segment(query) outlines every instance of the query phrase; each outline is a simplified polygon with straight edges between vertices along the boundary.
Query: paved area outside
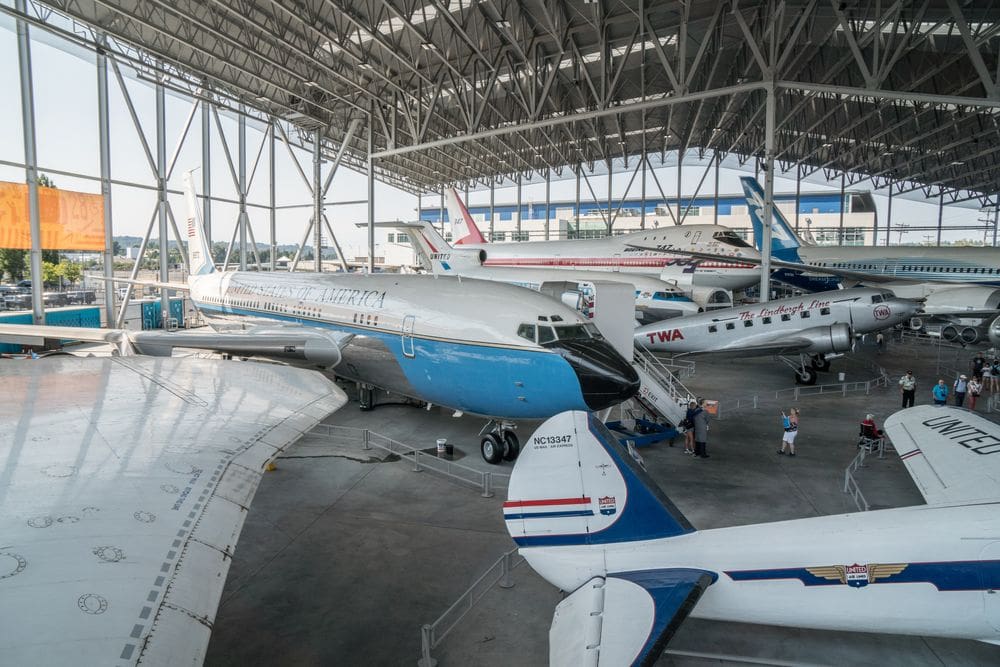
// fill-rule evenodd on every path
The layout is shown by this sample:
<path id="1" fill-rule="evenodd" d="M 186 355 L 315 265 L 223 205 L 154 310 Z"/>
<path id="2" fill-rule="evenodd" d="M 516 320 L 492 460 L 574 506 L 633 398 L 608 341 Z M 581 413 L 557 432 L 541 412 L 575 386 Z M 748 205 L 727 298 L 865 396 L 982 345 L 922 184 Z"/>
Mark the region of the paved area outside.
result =
<path id="1" fill-rule="evenodd" d="M 429 472 L 414 473 L 410 462 L 377 452 L 331 445 L 328 439 L 310 436 L 294 449 L 263 482 L 249 514 L 224 592 L 207 659 L 209 665 L 272 663 L 303 665 L 338 664 L 414 664 L 420 654 L 420 626 L 435 619 L 512 544 L 501 519 L 502 487 L 493 499 Z M 852 499 L 842 492 L 844 469 L 856 453 L 857 424 L 869 410 L 880 422 L 900 406 L 896 380 L 909 367 L 918 377 L 918 403 L 928 403 L 932 382 L 968 367 L 972 352 L 892 345 L 880 356 L 863 343 L 852 358 L 835 361 L 829 378 L 843 371 L 848 382 L 872 377 L 864 362 L 877 362 L 890 371 L 891 386 L 865 393 L 799 399 L 773 398 L 773 391 L 792 387 L 790 370 L 772 360 L 698 361 L 698 374 L 687 383 L 697 394 L 721 400 L 721 418 L 712 423 L 708 460 L 696 460 L 663 443 L 641 451 L 651 474 L 696 527 L 708 528 L 855 511 Z M 974 642 L 864 633 L 837 633 L 688 619 L 677 634 L 661 665 L 741 664 L 749 659 L 760 664 L 969 665 L 1000 664 L 1000 648 Z M 562 595 L 523 564 L 513 572 L 514 588 L 493 588 L 432 654 L 444 665 L 542 665 L 547 663 L 547 637 L 552 611 Z M 364 427 L 418 447 L 432 448 L 437 437 L 448 437 L 464 455 L 460 462 L 482 470 L 509 471 L 511 464 L 488 466 L 478 454 L 479 420 L 395 404 L 362 413 L 354 402 L 327 420 L 331 423 Z M 870 460 L 856 475 L 873 509 L 918 504 L 923 501 L 897 457 Z M 781 433 L 779 411 L 796 405 L 803 411 L 796 458 L 776 455 Z M 733 398 L 759 393 L 758 409 L 731 410 Z M 518 432 L 526 439 L 536 424 L 521 424 Z"/>

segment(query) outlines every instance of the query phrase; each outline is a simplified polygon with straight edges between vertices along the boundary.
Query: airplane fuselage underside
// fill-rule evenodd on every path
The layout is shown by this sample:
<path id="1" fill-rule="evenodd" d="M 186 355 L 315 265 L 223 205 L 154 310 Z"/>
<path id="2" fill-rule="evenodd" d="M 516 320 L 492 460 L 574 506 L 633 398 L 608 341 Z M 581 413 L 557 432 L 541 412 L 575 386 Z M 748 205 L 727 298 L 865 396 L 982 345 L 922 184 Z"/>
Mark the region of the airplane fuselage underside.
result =
<path id="1" fill-rule="evenodd" d="M 559 355 L 543 350 L 538 351 L 408 336 L 398 332 L 378 332 L 270 313 L 264 318 L 258 313 L 228 306 L 198 303 L 200 309 L 213 326 L 223 327 L 241 323 L 250 326 L 272 326 L 277 323 L 320 327 L 355 336 L 341 351 L 342 361 L 333 371 L 339 376 L 381 388 L 390 392 L 473 414 L 508 419 L 540 419 L 565 410 L 568 403 L 577 405 L 576 409 L 589 410 L 580 389 L 579 380 L 570 365 Z"/>

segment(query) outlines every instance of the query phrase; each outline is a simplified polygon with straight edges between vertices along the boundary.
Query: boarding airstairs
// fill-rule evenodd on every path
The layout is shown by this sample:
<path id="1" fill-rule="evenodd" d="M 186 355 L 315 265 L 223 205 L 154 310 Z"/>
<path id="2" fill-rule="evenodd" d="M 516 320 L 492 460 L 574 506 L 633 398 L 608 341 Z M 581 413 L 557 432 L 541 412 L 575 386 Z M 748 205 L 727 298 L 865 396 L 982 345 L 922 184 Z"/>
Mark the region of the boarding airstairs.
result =
<path id="1" fill-rule="evenodd" d="M 652 413 L 658 420 L 676 426 L 684 419 L 689 401 L 696 400 L 694 396 L 667 367 L 654 356 L 637 344 L 634 350 L 633 364 L 639 376 L 641 385 L 638 395 L 634 399 L 644 408 Z"/>

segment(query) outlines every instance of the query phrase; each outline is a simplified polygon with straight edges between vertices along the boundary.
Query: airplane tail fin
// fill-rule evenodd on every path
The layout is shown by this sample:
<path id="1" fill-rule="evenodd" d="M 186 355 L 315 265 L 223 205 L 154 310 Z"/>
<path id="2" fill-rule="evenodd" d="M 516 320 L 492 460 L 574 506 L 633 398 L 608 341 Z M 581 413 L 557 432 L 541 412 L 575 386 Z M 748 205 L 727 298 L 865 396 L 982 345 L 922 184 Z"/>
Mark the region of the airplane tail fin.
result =
<path id="1" fill-rule="evenodd" d="M 568 411 L 550 418 L 537 429 L 518 457 L 509 482 L 508 499 L 503 508 L 507 529 L 519 547 L 609 544 L 671 537 L 694 532 L 693 527 L 646 473 L 637 453 L 621 444 L 595 416 L 583 411 Z"/>
<path id="2" fill-rule="evenodd" d="M 187 235 L 190 271 L 190 276 L 205 275 L 215 272 L 215 268 L 210 245 L 205 235 L 201 212 L 197 199 L 191 170 L 183 175 L 186 204 L 187 208 Z"/>
<path id="3" fill-rule="evenodd" d="M 457 192 L 454 188 L 449 188 L 444 191 L 453 240 L 456 245 L 486 243 L 485 239 L 469 213 L 465 205 L 460 199 Z"/>
<path id="4" fill-rule="evenodd" d="M 772 212 L 771 228 L 772 232 L 771 254 L 776 258 L 788 261 L 799 261 L 797 249 L 805 244 L 795 232 L 779 209 L 774 205 Z M 740 177 L 754 232 L 756 248 L 762 252 L 763 226 L 763 219 L 765 215 L 765 195 L 758 181 L 752 177 Z"/>

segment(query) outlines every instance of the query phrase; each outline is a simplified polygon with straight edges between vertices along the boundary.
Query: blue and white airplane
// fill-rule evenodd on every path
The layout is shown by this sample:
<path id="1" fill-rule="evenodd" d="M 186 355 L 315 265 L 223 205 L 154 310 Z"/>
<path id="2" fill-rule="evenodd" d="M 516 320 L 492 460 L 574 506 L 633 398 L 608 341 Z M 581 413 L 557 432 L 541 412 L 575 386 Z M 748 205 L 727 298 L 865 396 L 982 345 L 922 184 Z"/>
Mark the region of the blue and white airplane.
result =
<path id="1" fill-rule="evenodd" d="M 923 313 L 960 324 L 959 319 L 988 317 L 1000 311 L 1000 249 L 988 247 L 868 246 L 819 246 L 808 243 L 799 237 L 779 209 L 774 206 L 771 224 L 774 279 L 808 291 L 824 291 L 857 284 L 889 288 L 899 297 L 924 300 Z M 758 251 L 763 243 L 764 193 L 758 181 L 751 177 L 741 177 Z M 984 336 L 983 332 L 953 328 L 941 333 L 946 338 L 960 338 L 969 344 Z"/>
<path id="2" fill-rule="evenodd" d="M 459 278 L 389 274 L 354 274 L 216 271 L 204 233 L 190 173 L 184 175 L 189 214 L 187 226 L 190 274 L 187 284 L 154 284 L 189 290 L 192 301 L 217 330 L 207 333 L 125 332 L 138 352 L 169 355 L 174 347 L 208 349 L 244 356 L 272 357 L 310 367 L 334 368 L 338 376 L 454 410 L 493 419 L 498 425 L 482 439 L 483 456 L 492 463 L 516 456 L 518 442 L 511 431 L 499 425 L 508 420 L 545 418 L 567 409 L 602 410 L 634 396 L 640 386 L 636 371 L 581 314 L 546 296 L 517 286 Z M 84 331 L 75 329 L 72 336 L 49 336 L 86 340 Z M 110 335 L 108 330 L 97 330 L 101 341 Z M 0 333 L 9 332 L 12 325 L 3 325 Z"/>
<path id="3" fill-rule="evenodd" d="M 1000 427 L 971 412 L 949 407 L 921 406 L 896 413 L 884 424 L 927 505 L 697 531 L 646 473 L 640 457 L 623 446 L 597 419 L 583 412 L 567 412 L 549 419 L 531 437 L 514 467 L 503 509 L 507 528 L 526 560 L 546 580 L 570 594 L 556 608 L 550 632 L 550 665 L 652 665 L 686 617 L 832 630 L 865 631 L 961 638 L 1000 643 L 1000 431 Z"/>

